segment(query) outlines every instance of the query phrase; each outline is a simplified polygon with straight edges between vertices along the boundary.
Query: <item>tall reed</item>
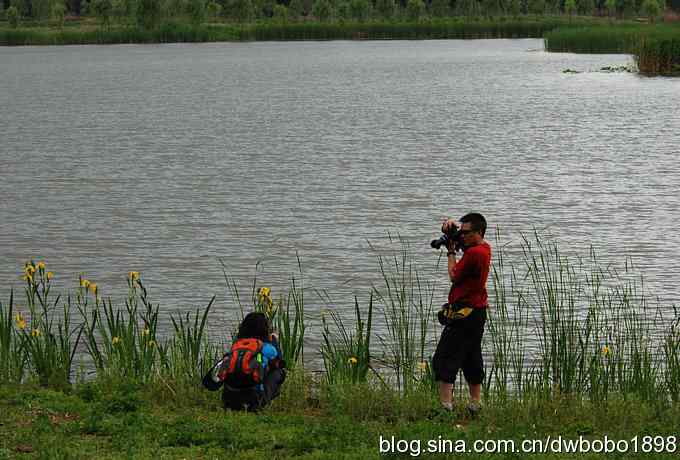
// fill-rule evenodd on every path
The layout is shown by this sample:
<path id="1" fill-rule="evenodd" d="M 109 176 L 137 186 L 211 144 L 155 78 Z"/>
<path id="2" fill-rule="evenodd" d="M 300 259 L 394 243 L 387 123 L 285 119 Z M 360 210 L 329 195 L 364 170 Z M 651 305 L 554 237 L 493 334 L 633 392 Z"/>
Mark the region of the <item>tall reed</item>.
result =
<path id="1" fill-rule="evenodd" d="M 399 390 L 406 392 L 412 391 L 416 382 L 416 370 L 429 360 L 426 351 L 430 326 L 433 320 L 433 307 L 435 286 L 433 281 L 427 282 L 423 280 L 414 262 L 407 243 L 400 238 L 401 248 L 388 258 L 378 253 L 378 263 L 383 285 L 373 287 L 373 292 L 382 309 L 387 336 L 379 338 L 387 352 L 385 357 L 387 366 L 392 370 Z"/>
<path id="2" fill-rule="evenodd" d="M 603 22 L 596 18 L 583 18 L 573 21 L 557 16 L 540 18 L 512 18 L 508 17 L 486 18 L 432 18 L 424 20 L 382 19 L 360 22 L 350 21 L 322 22 L 314 21 L 294 22 L 262 21 L 246 24 L 192 24 L 171 20 L 153 29 L 147 29 L 123 25 L 103 28 L 71 27 L 56 29 L 38 27 L 0 28 L 0 45 L 42 45 L 194 42 L 270 40 L 390 39 L 468 39 L 491 38 L 541 38 L 545 32 L 558 28 L 585 26 Z"/>
<path id="3" fill-rule="evenodd" d="M 192 322 L 189 311 L 184 315 L 170 315 L 174 331 L 174 335 L 167 345 L 165 363 L 169 373 L 175 380 L 198 381 L 209 369 L 219 353 L 218 349 L 210 344 L 206 332 L 206 326 L 209 313 L 217 296 L 213 296 L 209 303 L 203 310 L 195 309 Z"/>
<path id="4" fill-rule="evenodd" d="M 663 378 L 666 390 L 674 403 L 680 402 L 680 316 L 676 308 L 674 309 L 675 315 L 677 319 L 671 324 L 663 341 L 663 349 L 665 366 L 663 370 Z"/>
<path id="5" fill-rule="evenodd" d="M 668 34 L 644 37 L 638 42 L 634 48 L 637 64 L 641 73 L 649 75 L 660 75 L 675 76 L 680 75 L 680 27 L 678 27 L 676 33 L 672 35 Z"/>
<path id="6" fill-rule="evenodd" d="M 306 327 L 304 316 L 305 310 L 304 290 L 302 278 L 301 277 L 298 285 L 294 277 L 291 280 L 291 284 L 286 296 L 285 305 L 281 305 L 276 316 L 276 327 L 278 334 L 279 343 L 281 347 L 284 359 L 289 367 L 293 367 L 298 364 L 303 364 L 304 358 L 304 342 Z"/>
<path id="7" fill-rule="evenodd" d="M 527 346 L 523 339 L 528 327 L 529 318 L 526 300 L 525 288 L 517 278 L 515 267 L 506 267 L 505 255 L 498 230 L 497 230 L 495 247 L 493 253 L 491 272 L 492 298 L 490 303 L 492 307 L 489 311 L 486 336 L 491 343 L 491 353 L 492 359 L 489 372 L 483 387 L 486 398 L 493 396 L 503 402 L 511 398 L 515 393 L 521 397 L 528 390 L 527 386 L 526 377 L 528 363 L 526 358 Z"/>
<path id="8" fill-rule="evenodd" d="M 489 368 L 484 388 L 486 398 L 502 403 L 516 399 L 532 401 L 566 396 L 605 403 L 614 395 L 662 404 L 680 400 L 680 342 L 678 310 L 667 328 L 661 329 L 669 312 L 649 303 L 644 284 L 627 264 L 623 272 L 600 263 L 593 250 L 583 259 L 563 254 L 555 243 L 536 234 L 523 238 L 512 259 L 497 237 L 490 289 L 491 306 L 486 337 Z M 0 379 L 15 382 L 35 378 L 42 384 L 67 385 L 75 352 L 82 334 L 97 375 L 118 377 L 145 382 L 173 379 L 179 384 L 195 384 L 216 352 L 206 332 L 215 297 L 204 308 L 179 316 L 171 315 L 172 329 L 162 336 L 158 328 L 159 306 L 152 303 L 138 273 L 128 274 L 128 294 L 123 308 L 116 309 L 110 299 L 105 300 L 96 284 L 81 278 L 74 295 L 52 298 L 50 277 L 43 263 L 28 263 L 24 271 L 26 307 L 18 310 L 13 292 L 8 305 L 0 305 Z M 322 318 L 321 354 L 330 384 L 367 384 L 373 368 L 376 380 L 395 387 L 399 393 L 434 392 L 435 384 L 429 362 L 437 330 L 434 320 L 435 281 L 424 278 L 407 244 L 400 240 L 401 248 L 377 259 L 383 282 L 373 285 L 366 315 L 355 298 L 355 323 L 350 328 L 335 311 Z M 306 332 L 304 287 L 301 264 L 298 257 L 299 277 L 292 277 L 289 290 L 274 301 L 269 290 L 257 290 L 254 281 L 250 300 L 243 300 L 232 282 L 235 297 L 242 300 L 241 310 L 268 309 L 279 332 L 286 360 L 301 363 Z M 78 307 L 84 325 L 73 325 L 70 305 Z M 379 309 L 384 333 L 376 334 L 375 308 Z M 374 335 L 382 346 L 371 351 Z M 373 364 L 385 363 L 383 370 Z"/>
<path id="9" fill-rule="evenodd" d="M 371 365 L 370 343 L 373 311 L 373 297 L 371 294 L 369 302 L 366 320 L 363 320 L 359 306 L 358 300 L 355 296 L 355 326 L 353 332 L 349 331 L 336 311 L 329 311 L 328 315 L 331 319 L 335 330 L 332 330 L 327 320 L 326 315 L 322 315 L 323 341 L 321 347 L 321 352 L 326 372 L 327 382 L 331 385 L 349 383 L 355 384 L 361 382 L 365 382 Z"/>
<path id="10" fill-rule="evenodd" d="M 14 323 L 16 320 L 16 326 L 20 331 L 26 328 L 26 321 L 20 313 L 14 314 L 14 293 L 12 289 L 10 293 L 9 301 L 6 307 L 0 302 L 0 383 L 16 383 L 21 382 L 24 374 L 26 363 L 26 354 L 20 342 L 20 336 L 15 329 Z"/>

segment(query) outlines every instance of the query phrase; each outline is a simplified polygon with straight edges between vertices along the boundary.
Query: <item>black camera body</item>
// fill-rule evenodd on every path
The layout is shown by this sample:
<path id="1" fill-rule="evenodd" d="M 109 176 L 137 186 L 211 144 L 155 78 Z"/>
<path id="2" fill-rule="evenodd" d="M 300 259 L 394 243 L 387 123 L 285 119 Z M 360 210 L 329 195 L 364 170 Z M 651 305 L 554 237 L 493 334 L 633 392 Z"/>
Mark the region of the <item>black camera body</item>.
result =
<path id="1" fill-rule="evenodd" d="M 448 231 L 443 234 L 439 239 L 432 240 L 430 244 L 432 248 L 436 249 L 440 249 L 442 245 L 446 245 L 450 241 L 455 243 L 454 247 L 456 251 L 464 249 L 463 241 L 463 237 L 462 233 L 458 227 L 455 223 L 451 222 L 448 227 Z"/>

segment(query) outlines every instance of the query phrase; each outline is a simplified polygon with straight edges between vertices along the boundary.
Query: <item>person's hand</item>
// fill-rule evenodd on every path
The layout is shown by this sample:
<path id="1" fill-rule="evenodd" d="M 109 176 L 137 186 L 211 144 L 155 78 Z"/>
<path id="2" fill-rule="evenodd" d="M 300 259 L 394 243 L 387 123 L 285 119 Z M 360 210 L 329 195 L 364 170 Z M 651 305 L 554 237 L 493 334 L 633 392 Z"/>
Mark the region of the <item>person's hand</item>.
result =
<path id="1" fill-rule="evenodd" d="M 444 233 L 448 233 L 449 228 L 453 225 L 458 226 L 459 226 L 457 222 L 453 219 L 445 219 L 442 225 L 441 231 Z"/>

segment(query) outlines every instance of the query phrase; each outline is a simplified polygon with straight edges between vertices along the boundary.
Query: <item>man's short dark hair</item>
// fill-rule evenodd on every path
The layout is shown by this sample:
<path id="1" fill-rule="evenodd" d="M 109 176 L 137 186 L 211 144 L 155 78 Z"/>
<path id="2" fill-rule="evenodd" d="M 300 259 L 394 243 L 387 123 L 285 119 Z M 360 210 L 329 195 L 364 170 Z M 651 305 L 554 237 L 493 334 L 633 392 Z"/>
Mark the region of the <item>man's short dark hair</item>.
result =
<path id="1" fill-rule="evenodd" d="M 477 231 L 484 237 L 487 226 L 486 220 L 482 214 L 476 213 L 469 213 L 465 215 L 460 219 L 460 223 L 470 223 L 471 230 Z"/>

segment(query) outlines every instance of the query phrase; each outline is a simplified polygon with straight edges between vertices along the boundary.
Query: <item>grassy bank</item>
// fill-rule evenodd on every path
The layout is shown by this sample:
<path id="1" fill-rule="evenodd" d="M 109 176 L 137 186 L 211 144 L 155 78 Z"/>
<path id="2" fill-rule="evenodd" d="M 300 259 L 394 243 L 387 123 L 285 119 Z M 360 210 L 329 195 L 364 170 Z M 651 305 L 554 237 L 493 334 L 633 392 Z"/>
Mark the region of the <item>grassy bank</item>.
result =
<path id="1" fill-rule="evenodd" d="M 367 39 L 461 39 L 484 38 L 541 38 L 545 32 L 560 27 L 584 26 L 603 22 L 593 17 L 571 22 L 561 16 L 551 17 L 521 18 L 501 17 L 490 19 L 474 19 L 452 18 L 412 21 L 376 21 L 354 22 L 349 21 L 327 22 L 289 22 L 285 23 L 270 21 L 247 24 L 226 23 L 193 25 L 182 23 L 168 23 L 151 30 L 122 25 L 106 27 L 87 25 L 59 28 L 41 27 L 11 28 L 6 25 L 0 27 L 0 46 L 29 45 L 107 44 L 124 43 L 215 42 L 222 41 Z"/>
<path id="2" fill-rule="evenodd" d="M 173 388 L 157 383 L 144 385 L 125 380 L 92 382 L 76 386 L 65 392 L 28 385 L 0 387 L 0 408 L 3 418 L 0 428 L 0 458 L 51 459 L 153 459 L 222 458 L 245 459 L 276 459 L 293 458 L 316 459 L 361 459 L 380 458 L 380 439 L 403 439 L 409 441 L 408 451 L 390 458 L 411 458 L 420 451 L 425 458 L 461 458 L 447 454 L 426 455 L 429 440 L 448 440 L 472 449 L 476 441 L 486 442 L 487 448 L 501 449 L 495 453 L 471 453 L 462 457 L 510 459 L 522 457 L 526 454 L 504 452 L 496 440 L 512 440 L 518 450 L 524 440 L 552 439 L 579 440 L 628 440 L 628 453 L 534 454 L 531 458 L 581 458 L 585 459 L 624 458 L 677 458 L 677 446 L 672 442 L 680 422 L 679 407 L 662 408 L 634 399 L 612 400 L 605 404 L 594 404 L 576 399 L 562 398 L 487 405 L 478 417 L 469 420 L 460 407 L 451 415 L 433 412 L 434 403 L 430 393 L 417 392 L 403 398 L 391 391 L 377 390 L 375 385 L 321 387 L 300 374 L 292 373 L 281 397 L 269 408 L 258 415 L 224 412 L 218 405 L 218 395 L 190 387 Z M 638 453 L 633 452 L 633 440 L 638 436 Z"/>
<path id="3" fill-rule="evenodd" d="M 640 72 L 649 75 L 680 75 L 680 25 L 657 25 L 645 24 L 631 25 L 610 26 L 602 26 L 579 28 L 559 28 L 545 33 L 545 50 L 556 52 L 596 53 L 625 53 L 634 55 Z"/>

